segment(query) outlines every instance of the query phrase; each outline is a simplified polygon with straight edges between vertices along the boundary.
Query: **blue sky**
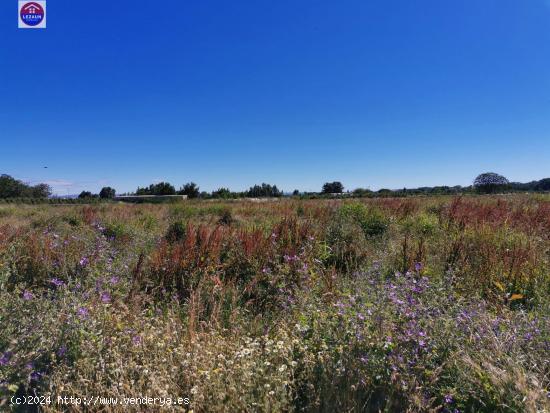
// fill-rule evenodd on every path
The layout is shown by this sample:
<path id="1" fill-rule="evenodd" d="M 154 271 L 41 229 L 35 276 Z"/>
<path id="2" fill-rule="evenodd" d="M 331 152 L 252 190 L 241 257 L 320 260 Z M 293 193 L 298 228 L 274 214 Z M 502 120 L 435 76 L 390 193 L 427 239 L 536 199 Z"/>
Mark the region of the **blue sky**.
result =
<path id="1" fill-rule="evenodd" d="M 319 190 L 324 181 L 341 180 L 346 187 L 395 188 L 435 185 L 469 184 L 482 171 L 496 171 L 517 182 L 550 177 L 550 2 L 546 0 L 287 0 L 154 2 L 149 0 L 85 1 L 51 0 L 47 1 L 47 30 L 17 30 L 17 0 L 0 1 L 0 171 L 30 182 L 47 181 L 60 195 L 110 185 L 122 192 L 165 179 L 177 186 L 194 180 L 206 191 L 225 186 L 238 191 L 260 182 L 274 183 L 286 190 Z"/>

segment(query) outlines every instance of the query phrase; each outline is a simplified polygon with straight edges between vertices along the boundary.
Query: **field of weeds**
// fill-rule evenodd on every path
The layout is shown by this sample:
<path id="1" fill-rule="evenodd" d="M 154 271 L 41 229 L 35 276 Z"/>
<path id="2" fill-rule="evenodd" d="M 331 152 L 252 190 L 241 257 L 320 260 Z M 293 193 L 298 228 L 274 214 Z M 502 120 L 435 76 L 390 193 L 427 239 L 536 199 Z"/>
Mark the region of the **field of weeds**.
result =
<path id="1" fill-rule="evenodd" d="M 296 412 L 533 412 L 550 411 L 550 197 L 529 195 L 351 200 L 283 200 L 265 203 L 188 201 L 177 204 L 137 205 L 107 203 L 90 206 L 0 205 L 0 411 L 37 411 L 36 407 L 13 403 L 31 395 L 49 399 L 41 411 L 101 411 Z M 161 406 L 113 404 L 125 397 L 174 399 L 187 398 L 188 403 Z M 59 402 L 62 397 L 105 399 L 88 407 Z"/>

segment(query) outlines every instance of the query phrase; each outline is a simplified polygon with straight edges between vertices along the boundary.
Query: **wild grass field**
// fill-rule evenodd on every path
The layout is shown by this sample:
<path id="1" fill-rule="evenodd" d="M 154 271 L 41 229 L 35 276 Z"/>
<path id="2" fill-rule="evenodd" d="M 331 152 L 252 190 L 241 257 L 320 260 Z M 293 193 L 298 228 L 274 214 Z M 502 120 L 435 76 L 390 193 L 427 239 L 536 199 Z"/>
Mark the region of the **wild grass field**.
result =
<path id="1" fill-rule="evenodd" d="M 11 403 L 12 396 L 51 396 L 53 402 L 40 408 L 46 412 L 76 411 L 315 412 L 550 412 L 550 198 L 545 194 L 352 200 L 282 200 L 262 203 L 189 201 L 162 205 L 104 203 L 90 206 L 0 205 L 0 411 L 34 411 Z M 56 403 L 57 397 L 188 397 L 191 404 L 174 406 L 73 406 Z"/>

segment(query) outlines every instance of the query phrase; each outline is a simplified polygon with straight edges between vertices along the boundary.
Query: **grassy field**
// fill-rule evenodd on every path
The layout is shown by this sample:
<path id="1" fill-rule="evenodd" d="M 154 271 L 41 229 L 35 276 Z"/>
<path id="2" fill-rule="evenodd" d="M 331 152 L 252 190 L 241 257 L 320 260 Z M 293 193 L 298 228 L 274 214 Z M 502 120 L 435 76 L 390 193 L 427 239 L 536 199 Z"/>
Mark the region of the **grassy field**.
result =
<path id="1" fill-rule="evenodd" d="M 439 412 L 550 411 L 550 198 L 540 195 L 449 197 L 352 200 L 284 200 L 258 203 L 247 201 L 225 202 L 192 201 L 160 205 L 99 204 L 90 206 L 0 205 L 0 410 L 30 411 L 12 404 L 12 396 L 51 396 L 51 404 L 42 406 L 43 411 L 159 411 L 159 406 L 98 405 L 87 407 L 59 403 L 58 396 L 118 398 L 129 397 L 188 398 L 190 403 L 163 407 L 170 411 L 207 411 Z"/>

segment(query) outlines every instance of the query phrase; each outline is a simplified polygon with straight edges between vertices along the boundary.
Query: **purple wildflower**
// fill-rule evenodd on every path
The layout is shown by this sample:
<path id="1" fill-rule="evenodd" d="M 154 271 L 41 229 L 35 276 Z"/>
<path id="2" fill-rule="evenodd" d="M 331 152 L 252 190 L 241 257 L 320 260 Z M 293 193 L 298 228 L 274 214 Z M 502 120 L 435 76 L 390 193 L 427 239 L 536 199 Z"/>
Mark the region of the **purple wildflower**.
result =
<path id="1" fill-rule="evenodd" d="M 298 260 L 299 259 L 298 256 L 294 255 L 291 255 L 285 254 L 283 257 L 286 263 L 287 262 L 293 262 Z"/>
<path id="2" fill-rule="evenodd" d="M 79 307 L 77 311 L 77 315 L 81 318 L 83 319 L 88 317 L 89 313 L 88 309 L 85 307 Z"/>
<path id="3" fill-rule="evenodd" d="M 28 301 L 34 298 L 33 294 L 30 291 L 26 290 L 23 292 L 23 296 L 22 296 L 24 300 Z"/>
<path id="4" fill-rule="evenodd" d="M 56 287 L 60 287 L 64 285 L 64 282 L 61 280 L 57 278 L 54 278 L 50 280 L 50 283 L 54 284 Z"/>
<path id="5" fill-rule="evenodd" d="M 132 343 L 136 346 L 140 345 L 142 341 L 142 340 L 141 336 L 137 335 L 136 335 L 132 337 Z"/>
<path id="6" fill-rule="evenodd" d="M 2 357 L 0 357 L 0 366 L 4 366 L 8 364 L 11 358 L 12 354 L 12 353 L 8 351 L 2 354 Z"/>
<path id="7" fill-rule="evenodd" d="M 86 267 L 89 263 L 89 259 L 86 257 L 82 257 L 80 261 L 79 262 L 80 266 L 82 267 Z"/>
<path id="8" fill-rule="evenodd" d="M 34 371 L 36 372 L 32 372 L 30 376 L 31 380 L 36 381 L 38 381 L 42 375 L 42 373 L 38 372 Z"/>
<path id="9" fill-rule="evenodd" d="M 417 272 L 421 271 L 423 267 L 422 263 L 418 262 L 416 262 L 415 265 L 415 269 Z"/>
<path id="10" fill-rule="evenodd" d="M 110 279 L 110 283 L 113 285 L 117 284 L 120 280 L 121 279 L 117 276 L 112 276 Z"/>
<path id="11" fill-rule="evenodd" d="M 67 350 L 67 349 L 66 345 L 61 345 L 57 351 L 56 353 L 58 357 L 62 357 L 66 354 Z"/>
<path id="12" fill-rule="evenodd" d="M 105 291 L 101 293 L 100 298 L 103 303 L 107 304 L 111 302 L 111 297 L 109 293 Z"/>

